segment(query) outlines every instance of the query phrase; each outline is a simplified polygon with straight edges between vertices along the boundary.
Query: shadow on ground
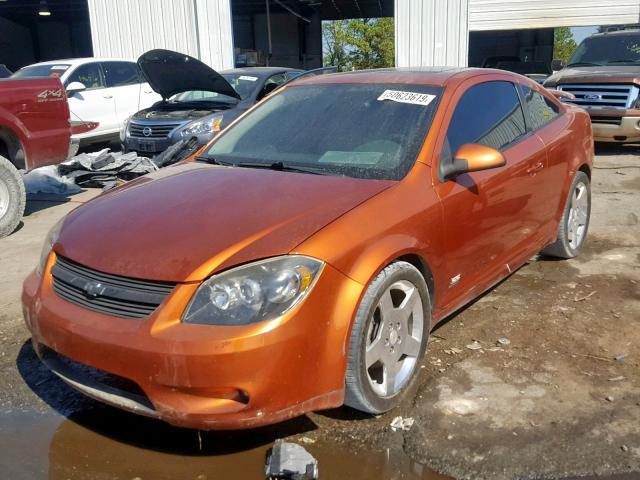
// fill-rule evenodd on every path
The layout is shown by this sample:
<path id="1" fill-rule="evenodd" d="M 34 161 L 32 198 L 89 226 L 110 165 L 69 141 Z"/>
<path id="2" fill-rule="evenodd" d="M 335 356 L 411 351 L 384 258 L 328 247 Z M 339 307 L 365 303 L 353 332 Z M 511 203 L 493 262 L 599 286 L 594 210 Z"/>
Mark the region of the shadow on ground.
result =
<path id="1" fill-rule="evenodd" d="M 147 449 L 181 455 L 225 455 L 271 444 L 276 439 L 309 432 L 317 428 L 316 424 L 305 415 L 276 425 L 247 430 L 228 432 L 219 431 L 201 432 L 184 428 L 174 427 L 161 421 L 136 415 L 98 403 L 77 392 L 66 384 L 44 366 L 37 357 L 30 342 L 25 342 L 19 352 L 16 362 L 17 368 L 23 379 L 33 392 L 53 409 L 73 422 L 118 442 Z"/>

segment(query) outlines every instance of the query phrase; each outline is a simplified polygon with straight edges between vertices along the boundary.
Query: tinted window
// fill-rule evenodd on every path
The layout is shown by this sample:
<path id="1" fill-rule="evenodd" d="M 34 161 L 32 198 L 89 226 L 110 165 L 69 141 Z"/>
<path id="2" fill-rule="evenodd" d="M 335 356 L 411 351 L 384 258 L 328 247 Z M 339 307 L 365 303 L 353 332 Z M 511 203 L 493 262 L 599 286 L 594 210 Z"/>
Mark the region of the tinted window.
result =
<path id="1" fill-rule="evenodd" d="M 116 87 L 136 84 L 140 83 L 140 78 L 137 66 L 136 64 L 129 62 L 104 62 L 103 65 L 107 87 Z"/>
<path id="2" fill-rule="evenodd" d="M 441 90 L 437 87 L 418 85 L 356 84 L 318 84 L 293 86 L 283 90 L 259 105 L 214 142 L 207 154 L 222 162 L 237 164 L 252 164 L 269 165 L 280 162 L 285 166 L 304 168 L 327 174 L 376 179 L 401 179 L 414 163 L 431 123 Z M 404 94 L 405 103 L 395 100 Z M 390 99 L 391 91 L 401 91 Z"/>
<path id="3" fill-rule="evenodd" d="M 635 65 L 640 63 L 640 34 L 634 33 L 619 34 L 596 36 L 585 39 L 578 47 L 569 61 L 569 66 L 582 63 L 603 64 Z"/>
<path id="4" fill-rule="evenodd" d="M 99 63 L 91 63 L 89 64 L 81 65 L 73 71 L 67 80 L 65 85 L 68 85 L 73 82 L 79 82 L 85 85 L 87 89 L 105 88 L 101 69 Z"/>
<path id="5" fill-rule="evenodd" d="M 46 65 L 39 65 L 29 66 L 22 68 L 13 74 L 11 78 L 26 78 L 49 77 L 61 77 L 70 66 L 67 64 L 48 64 Z"/>
<path id="6" fill-rule="evenodd" d="M 537 130 L 558 116 L 560 111 L 559 107 L 546 97 L 540 93 L 526 86 L 521 86 L 523 96 L 527 111 L 527 121 L 529 130 Z"/>
<path id="7" fill-rule="evenodd" d="M 442 154 L 442 160 L 447 161 L 464 144 L 482 144 L 497 149 L 502 149 L 526 133 L 525 127 L 524 116 L 516 89 L 512 83 L 504 81 L 497 81 L 478 84 L 468 89 L 459 100 L 451 120 Z"/>

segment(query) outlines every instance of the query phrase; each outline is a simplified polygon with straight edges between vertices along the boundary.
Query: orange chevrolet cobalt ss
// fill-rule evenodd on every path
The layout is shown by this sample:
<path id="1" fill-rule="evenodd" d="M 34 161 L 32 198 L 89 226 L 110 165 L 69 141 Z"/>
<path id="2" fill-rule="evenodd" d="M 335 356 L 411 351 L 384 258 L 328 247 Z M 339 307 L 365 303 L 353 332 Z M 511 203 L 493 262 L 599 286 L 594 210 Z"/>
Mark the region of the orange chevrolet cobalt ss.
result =
<path id="1" fill-rule="evenodd" d="M 435 70 L 385 70 L 320 76 L 292 83 L 256 106 L 222 133 L 195 159 L 134 180 L 75 209 L 49 233 L 38 268 L 24 281 L 24 314 L 37 354 L 48 367 L 69 384 L 97 400 L 177 425 L 202 429 L 239 429 L 277 422 L 310 411 L 346 405 L 372 414 L 394 408 L 416 380 L 432 326 L 513 272 L 537 252 L 562 258 L 577 256 L 585 242 L 589 221 L 593 142 L 588 114 L 579 108 L 561 103 L 548 91 L 524 77 L 497 70 L 443 69 Z"/>

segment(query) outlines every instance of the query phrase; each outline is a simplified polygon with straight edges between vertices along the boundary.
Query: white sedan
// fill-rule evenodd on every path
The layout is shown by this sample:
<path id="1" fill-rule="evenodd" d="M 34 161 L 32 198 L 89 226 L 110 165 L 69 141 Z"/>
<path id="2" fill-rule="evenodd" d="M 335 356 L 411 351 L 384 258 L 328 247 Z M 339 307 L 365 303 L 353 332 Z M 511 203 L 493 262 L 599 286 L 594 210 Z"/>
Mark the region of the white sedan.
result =
<path id="1" fill-rule="evenodd" d="M 117 139 L 124 121 L 133 114 L 152 105 L 162 99 L 149 85 L 142 75 L 135 61 L 118 59 L 94 58 L 78 58 L 43 62 L 24 67 L 12 75 L 13 78 L 54 77 L 60 78 L 67 92 L 72 121 L 98 122 L 99 126 L 94 130 L 73 136 L 83 144 L 88 144 L 103 141 Z"/>

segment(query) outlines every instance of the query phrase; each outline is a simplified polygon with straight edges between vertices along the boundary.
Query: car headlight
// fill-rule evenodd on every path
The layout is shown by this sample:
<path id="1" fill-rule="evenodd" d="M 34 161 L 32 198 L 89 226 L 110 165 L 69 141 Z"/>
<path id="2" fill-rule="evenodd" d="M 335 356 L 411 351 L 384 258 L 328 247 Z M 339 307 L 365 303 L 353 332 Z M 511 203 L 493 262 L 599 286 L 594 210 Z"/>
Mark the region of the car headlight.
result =
<path id="1" fill-rule="evenodd" d="M 324 264 L 320 261 L 309 257 L 297 255 L 288 255 L 273 258 L 242 266 L 213 276 L 201 285 L 192 299 L 183 316 L 183 322 L 194 324 L 221 325 L 243 325 L 278 318 L 295 306 L 310 292 Z"/>
<path id="2" fill-rule="evenodd" d="M 183 137 L 187 137 L 216 132 L 220 131 L 223 118 L 223 115 L 217 115 L 205 120 L 200 120 L 194 121 L 188 124 L 182 129 L 181 134 Z"/>
<path id="3" fill-rule="evenodd" d="M 121 142 L 124 142 L 126 137 L 126 133 L 128 126 L 128 124 L 131 118 L 131 116 L 130 116 L 126 118 L 123 123 L 120 130 L 120 138 Z"/>
<path id="4" fill-rule="evenodd" d="M 59 237 L 61 228 L 65 219 L 63 218 L 56 223 L 51 229 L 48 233 L 45 239 L 44 245 L 43 245 L 39 262 L 36 268 L 36 272 L 40 275 L 43 273 L 50 253 L 51 253 L 53 246 L 57 241 Z"/>

